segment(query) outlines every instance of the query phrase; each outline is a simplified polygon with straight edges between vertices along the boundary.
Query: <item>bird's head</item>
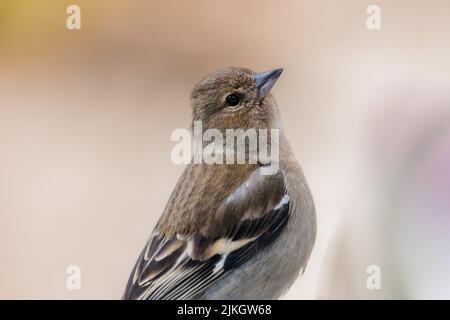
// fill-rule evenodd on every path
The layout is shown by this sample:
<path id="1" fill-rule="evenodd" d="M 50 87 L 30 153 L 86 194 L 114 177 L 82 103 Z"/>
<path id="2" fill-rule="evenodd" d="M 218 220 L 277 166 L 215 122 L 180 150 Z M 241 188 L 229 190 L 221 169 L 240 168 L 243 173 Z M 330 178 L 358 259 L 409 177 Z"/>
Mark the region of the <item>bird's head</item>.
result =
<path id="1" fill-rule="evenodd" d="M 276 69 L 264 72 L 257 73 L 245 68 L 230 67 L 213 72 L 208 75 L 195 86 L 192 92 L 191 99 L 193 110 L 193 121 L 202 121 L 203 129 L 215 128 L 221 130 L 232 128 L 236 129 L 263 128 L 270 128 L 276 110 L 276 103 L 269 92 L 272 87 L 281 74 L 284 69 Z"/>

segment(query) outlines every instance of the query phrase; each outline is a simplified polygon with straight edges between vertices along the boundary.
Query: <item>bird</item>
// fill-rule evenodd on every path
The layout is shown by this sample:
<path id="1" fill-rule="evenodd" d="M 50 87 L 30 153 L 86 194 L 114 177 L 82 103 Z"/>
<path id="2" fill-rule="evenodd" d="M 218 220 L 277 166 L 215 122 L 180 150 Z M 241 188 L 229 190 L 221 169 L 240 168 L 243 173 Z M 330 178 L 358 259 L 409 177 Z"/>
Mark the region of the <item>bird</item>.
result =
<path id="1" fill-rule="evenodd" d="M 227 67 L 210 73 L 194 86 L 191 97 L 193 123 L 201 120 L 204 130 L 215 129 L 224 132 L 230 128 L 246 130 L 279 130 L 279 159 L 275 159 L 279 168 L 274 174 L 262 174 L 268 163 L 263 162 L 222 164 L 191 163 L 187 164 L 172 193 L 161 216 L 142 251 L 129 277 L 122 299 L 129 300 L 236 300 L 259 299 L 263 300 L 280 299 L 305 269 L 314 245 L 316 234 L 316 214 L 314 202 L 303 172 L 295 158 L 284 131 L 278 106 L 270 91 L 284 69 L 275 69 L 258 73 L 246 68 Z"/>

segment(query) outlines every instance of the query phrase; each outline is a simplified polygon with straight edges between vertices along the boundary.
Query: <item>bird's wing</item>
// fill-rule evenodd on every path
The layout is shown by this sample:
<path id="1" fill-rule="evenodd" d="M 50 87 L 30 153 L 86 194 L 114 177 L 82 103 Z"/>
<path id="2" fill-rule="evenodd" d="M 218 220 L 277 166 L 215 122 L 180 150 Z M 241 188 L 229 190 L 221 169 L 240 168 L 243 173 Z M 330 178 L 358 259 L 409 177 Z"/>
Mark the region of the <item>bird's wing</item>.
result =
<path id="1" fill-rule="evenodd" d="M 192 299 L 204 292 L 208 287 L 232 270 L 244 263 L 257 254 L 263 248 L 274 241 L 288 221 L 289 217 L 290 196 L 285 190 L 277 196 L 277 201 L 273 202 L 275 190 L 272 190 L 271 196 L 264 196 L 260 191 L 261 184 L 245 181 L 245 188 L 239 188 L 225 199 L 219 210 L 226 212 L 242 208 L 239 203 L 251 204 L 251 191 L 260 192 L 259 196 L 266 199 L 264 203 L 259 203 L 254 214 L 251 208 L 247 208 L 237 223 L 227 227 L 221 233 L 204 235 L 200 232 L 190 235 L 176 233 L 168 237 L 164 234 L 155 231 L 142 252 L 132 272 L 125 292 L 124 299 Z M 261 179 L 253 174 L 249 179 Z M 284 187 L 284 179 L 282 175 L 278 178 L 283 180 Z M 258 189 L 252 191 L 252 186 Z"/>

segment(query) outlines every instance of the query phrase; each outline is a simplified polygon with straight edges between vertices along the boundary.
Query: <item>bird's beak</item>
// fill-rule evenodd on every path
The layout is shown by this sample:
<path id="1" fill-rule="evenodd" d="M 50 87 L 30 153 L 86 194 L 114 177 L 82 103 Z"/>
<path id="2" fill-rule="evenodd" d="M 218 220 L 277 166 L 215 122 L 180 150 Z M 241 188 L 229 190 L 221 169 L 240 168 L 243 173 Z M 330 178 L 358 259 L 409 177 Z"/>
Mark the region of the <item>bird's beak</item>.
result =
<path id="1" fill-rule="evenodd" d="M 275 69 L 259 73 L 254 74 L 253 77 L 255 80 L 257 89 L 259 93 L 260 99 L 263 99 L 267 94 L 280 76 L 283 71 L 283 69 L 279 68 L 280 69 Z"/>

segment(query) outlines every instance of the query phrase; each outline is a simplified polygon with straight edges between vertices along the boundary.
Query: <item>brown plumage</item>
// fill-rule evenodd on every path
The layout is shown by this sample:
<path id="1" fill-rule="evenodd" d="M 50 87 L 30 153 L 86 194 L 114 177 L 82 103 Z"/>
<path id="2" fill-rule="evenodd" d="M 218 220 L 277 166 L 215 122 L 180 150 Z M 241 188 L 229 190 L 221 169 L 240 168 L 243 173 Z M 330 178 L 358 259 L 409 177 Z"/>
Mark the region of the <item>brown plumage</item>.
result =
<path id="1" fill-rule="evenodd" d="M 281 73 L 280 69 L 258 74 L 248 69 L 238 68 L 227 68 L 213 73 L 198 83 L 192 93 L 193 121 L 202 121 L 203 130 L 216 129 L 225 134 L 227 129 L 255 129 L 259 136 L 259 129 L 277 129 L 280 133 L 278 172 L 270 175 L 261 174 L 264 163 L 228 164 L 189 164 L 184 170 L 148 243 L 144 249 L 130 277 L 124 297 L 128 299 L 186 299 L 209 298 L 219 299 L 276 298 L 286 290 L 307 262 L 315 237 L 315 216 L 313 202 L 301 170 L 293 156 L 282 129 L 277 106 L 269 91 Z M 265 271 L 257 272 L 258 264 L 272 272 L 272 280 L 265 281 Z M 277 265 L 281 259 L 289 259 L 285 267 Z M 249 148 L 245 148 L 245 159 L 249 159 Z"/>

